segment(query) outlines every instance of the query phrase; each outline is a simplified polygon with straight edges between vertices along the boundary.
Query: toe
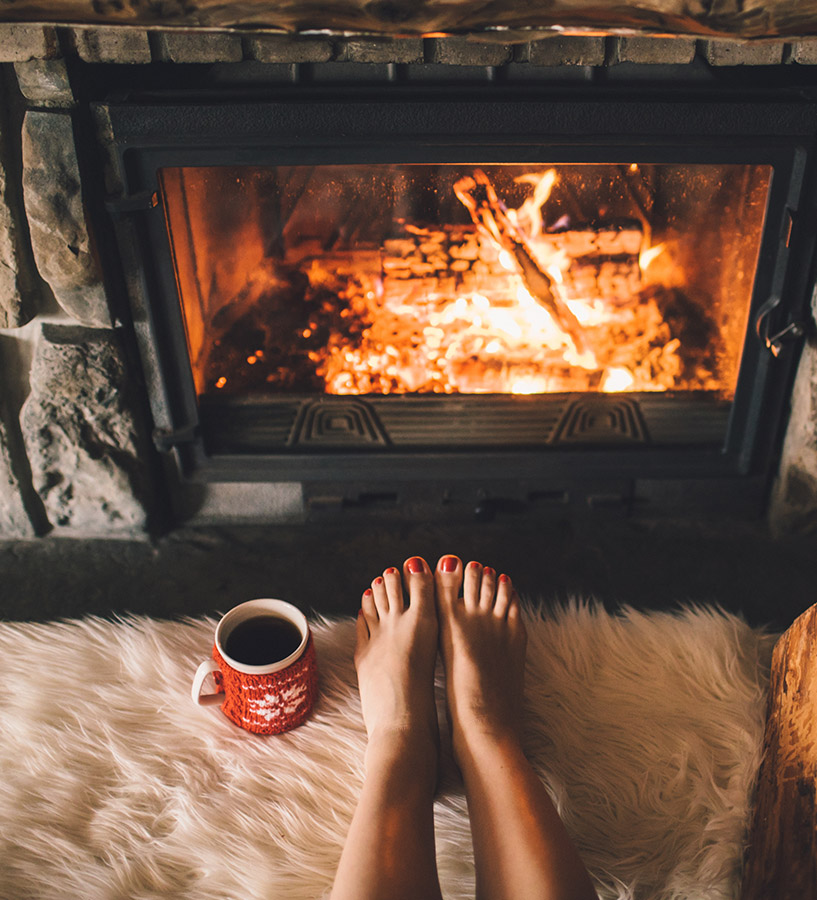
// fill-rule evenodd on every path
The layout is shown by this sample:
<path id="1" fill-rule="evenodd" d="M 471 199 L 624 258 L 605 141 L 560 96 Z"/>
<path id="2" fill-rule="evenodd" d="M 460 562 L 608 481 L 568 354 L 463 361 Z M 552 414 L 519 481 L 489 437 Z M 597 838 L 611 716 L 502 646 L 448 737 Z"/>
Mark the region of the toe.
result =
<path id="1" fill-rule="evenodd" d="M 388 607 L 390 612 L 402 612 L 404 608 L 404 603 L 401 577 L 398 569 L 394 567 L 390 567 L 383 572 L 383 580 L 385 587 L 388 600 Z"/>
<path id="2" fill-rule="evenodd" d="M 373 580 L 371 588 L 378 617 L 383 618 L 388 614 L 389 608 L 389 600 L 386 586 L 383 576 L 378 576 Z"/>
<path id="3" fill-rule="evenodd" d="M 496 571 L 492 568 L 487 566 L 483 568 L 479 599 L 479 604 L 481 608 L 487 611 L 494 607 L 496 596 Z"/>
<path id="4" fill-rule="evenodd" d="M 362 594 L 361 605 L 361 609 L 365 618 L 369 632 L 375 626 L 378 620 L 378 614 L 374 599 L 374 595 L 372 589 L 368 589 Z"/>
<path id="5" fill-rule="evenodd" d="M 507 620 L 514 638 L 523 654 L 527 643 L 527 633 L 521 613 L 520 597 L 514 589 L 511 596 L 508 608 L 507 616 Z"/>
<path id="6" fill-rule="evenodd" d="M 496 600 L 493 606 L 494 613 L 497 617 L 504 618 L 508 616 L 512 603 L 512 599 L 516 594 L 509 576 L 501 574 L 497 580 Z"/>
<path id="7" fill-rule="evenodd" d="M 480 600 L 480 592 L 482 580 L 483 567 L 479 562 L 471 561 L 465 568 L 463 588 L 463 597 L 465 606 L 467 610 L 472 611 L 478 609 Z"/>
<path id="8" fill-rule="evenodd" d="M 426 561 L 420 557 L 415 556 L 406 560 L 403 567 L 405 580 L 408 586 L 409 594 L 409 608 L 415 610 L 421 615 L 436 616 L 436 610 L 434 600 L 434 590 L 432 573 Z"/>
<path id="9" fill-rule="evenodd" d="M 448 612 L 458 601 L 463 578 L 462 563 L 458 557 L 451 555 L 447 555 L 440 558 L 437 564 L 434 576 L 437 600 L 442 612 Z"/>
<path id="10" fill-rule="evenodd" d="M 356 624 L 356 656 L 365 647 L 369 640 L 370 634 L 365 615 L 362 607 L 358 613 Z"/>

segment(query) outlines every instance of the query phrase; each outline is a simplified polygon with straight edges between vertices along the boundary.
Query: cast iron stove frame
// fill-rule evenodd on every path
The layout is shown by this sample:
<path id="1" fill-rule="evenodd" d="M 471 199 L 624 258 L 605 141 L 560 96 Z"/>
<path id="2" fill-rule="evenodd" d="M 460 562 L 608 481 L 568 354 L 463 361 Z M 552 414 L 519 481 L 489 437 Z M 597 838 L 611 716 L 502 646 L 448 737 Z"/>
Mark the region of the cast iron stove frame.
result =
<path id="1" fill-rule="evenodd" d="M 500 475 L 551 486 L 582 479 L 704 485 L 725 481 L 762 502 L 774 461 L 813 278 L 815 219 L 813 160 L 817 107 L 812 101 L 671 96 L 645 99 L 533 91 L 405 90 L 393 87 L 385 91 L 331 95 L 311 89 L 291 90 L 283 96 L 144 95 L 103 103 L 125 192 L 108 199 L 118 239 L 135 330 L 148 385 L 157 446 L 174 454 L 183 477 L 219 481 L 351 481 L 371 483 L 488 481 Z M 623 421 L 623 439 L 595 444 L 460 448 L 426 446 L 411 450 L 391 448 L 364 413 L 355 428 L 369 436 L 352 449 L 319 443 L 267 449 L 263 408 L 230 404 L 209 414 L 197 404 L 156 174 L 162 166 L 251 165 L 440 162 L 495 162 L 728 163 L 769 164 L 774 169 L 737 388 L 722 440 L 705 433 L 697 440 L 656 446 L 639 439 L 639 403 L 661 401 L 656 395 L 588 396 L 591 402 L 611 404 L 611 416 Z M 354 419 L 356 405 L 366 407 L 366 399 L 328 398 Z M 444 401 L 464 413 L 480 399 L 449 394 Z M 213 425 L 233 427 L 233 438 L 214 435 Z M 321 411 L 300 411 L 299 428 Z M 563 420 L 582 413 L 566 404 L 560 412 Z"/>

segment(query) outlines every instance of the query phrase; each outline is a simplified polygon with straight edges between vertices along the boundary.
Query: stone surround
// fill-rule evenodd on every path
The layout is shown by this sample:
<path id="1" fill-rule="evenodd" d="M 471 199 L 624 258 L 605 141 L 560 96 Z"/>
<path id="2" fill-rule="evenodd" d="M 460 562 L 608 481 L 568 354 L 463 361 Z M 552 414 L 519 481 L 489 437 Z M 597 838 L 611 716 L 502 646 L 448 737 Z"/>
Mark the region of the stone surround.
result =
<path id="1" fill-rule="evenodd" d="M 199 63 L 252 61 L 283 64 L 338 62 L 397 64 L 417 63 L 487 67 L 523 64 L 533 66 L 608 66 L 622 63 L 655 64 L 688 64 L 697 56 L 713 66 L 800 64 L 817 64 L 817 36 L 788 41 L 749 41 L 724 38 L 698 39 L 691 37 L 534 33 L 535 40 L 503 39 L 502 31 L 463 36 L 395 38 L 324 33 L 285 34 L 175 29 L 160 30 L 127 25 L 60 27 L 0 22 L 0 62 L 22 63 L 59 60 L 70 54 L 90 63 L 148 64 L 152 62 Z M 58 70 L 65 67 L 40 63 L 39 71 Z"/>
<path id="2" fill-rule="evenodd" d="M 561 77 L 591 78 L 594 69 L 639 66 L 647 78 L 655 67 L 797 67 L 817 64 L 817 40 L 760 43 L 639 36 L 552 35 L 536 40 L 505 41 L 495 36 L 382 38 L 325 34 L 286 35 L 257 32 L 161 30 L 124 26 L 82 28 L 0 23 L 0 62 L 6 63 L 0 118 L 0 334 L 0 538 L 30 538 L 38 534 L 133 536 L 144 532 L 165 496 L 148 433 L 145 399 L 132 387 L 139 370 L 131 361 L 128 335 L 116 314 L 115 293 L 105 282 L 83 192 L 75 136 L 82 118 L 69 78 L 71 61 L 136 65 L 261 64 L 267 79 L 294 83 L 307 76 L 315 80 L 385 81 L 422 78 L 528 81 Z M 802 357 L 772 517 L 782 527 L 817 528 L 817 347 L 811 342 Z M 284 491 L 278 512 L 285 519 L 298 505 L 298 497 Z M 247 485 L 230 488 L 242 505 L 248 495 Z"/>

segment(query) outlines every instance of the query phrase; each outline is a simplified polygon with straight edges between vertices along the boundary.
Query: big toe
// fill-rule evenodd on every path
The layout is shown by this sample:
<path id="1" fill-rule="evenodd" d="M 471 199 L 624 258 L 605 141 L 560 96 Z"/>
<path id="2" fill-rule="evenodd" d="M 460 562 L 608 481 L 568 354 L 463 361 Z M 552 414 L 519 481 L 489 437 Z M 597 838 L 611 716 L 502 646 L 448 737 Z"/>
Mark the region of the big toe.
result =
<path id="1" fill-rule="evenodd" d="M 438 601 L 442 612 L 449 610 L 459 598 L 463 580 L 463 568 L 461 560 L 457 557 L 452 555 L 445 555 L 438 561 L 434 576 Z"/>
<path id="2" fill-rule="evenodd" d="M 434 616 L 436 612 L 434 600 L 434 588 L 432 574 L 429 566 L 423 558 L 415 556 L 406 560 L 403 567 L 405 581 L 408 586 L 409 600 L 409 609 L 415 609 L 422 615 Z"/>

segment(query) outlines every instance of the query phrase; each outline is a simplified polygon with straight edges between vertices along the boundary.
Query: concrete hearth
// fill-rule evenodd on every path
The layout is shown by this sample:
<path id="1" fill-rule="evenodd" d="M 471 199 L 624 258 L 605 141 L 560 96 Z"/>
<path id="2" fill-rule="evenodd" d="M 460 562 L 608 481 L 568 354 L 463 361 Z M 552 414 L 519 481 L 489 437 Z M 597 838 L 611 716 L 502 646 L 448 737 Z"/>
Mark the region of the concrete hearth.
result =
<path id="1" fill-rule="evenodd" d="M 0 543 L 3 600 L 0 617 L 11 620 L 47 620 L 91 614 L 106 616 L 129 613 L 165 618 L 214 614 L 252 597 L 277 596 L 324 615 L 355 615 L 363 588 L 386 567 L 401 564 L 409 555 L 421 554 L 433 563 L 446 551 L 482 561 L 510 574 L 524 597 L 550 605 L 574 597 L 594 597 L 611 609 L 621 604 L 647 609 L 671 609 L 683 603 L 716 604 L 744 615 L 750 623 L 782 630 L 815 601 L 814 562 L 817 557 L 817 535 L 773 540 L 762 526 L 743 523 L 639 523 L 610 516 L 582 521 L 501 516 L 494 522 L 447 524 L 435 521 L 412 525 L 371 525 L 353 514 L 332 523 L 288 526 L 190 529 L 182 527 L 155 541 L 45 539 Z"/>

